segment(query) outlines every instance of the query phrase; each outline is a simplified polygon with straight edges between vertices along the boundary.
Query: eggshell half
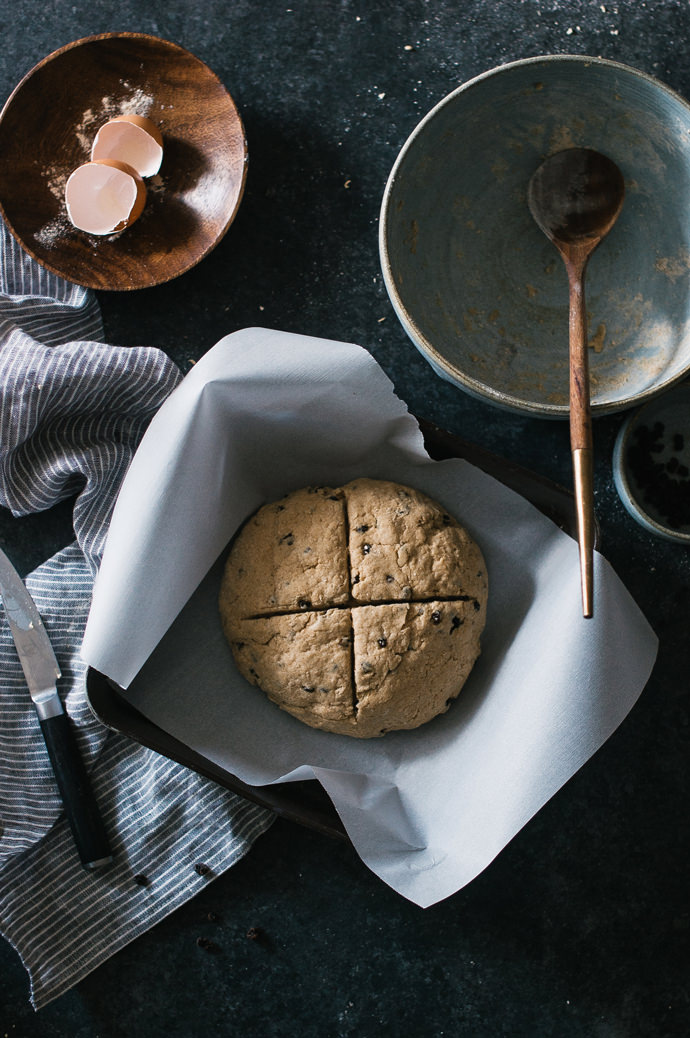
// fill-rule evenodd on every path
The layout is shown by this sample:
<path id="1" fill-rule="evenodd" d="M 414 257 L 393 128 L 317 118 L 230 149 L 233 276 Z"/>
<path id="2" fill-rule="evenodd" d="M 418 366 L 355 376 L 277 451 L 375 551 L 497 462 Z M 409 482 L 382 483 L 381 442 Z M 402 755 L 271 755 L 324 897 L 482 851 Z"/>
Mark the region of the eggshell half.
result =
<path id="1" fill-rule="evenodd" d="M 74 170 L 66 183 L 65 200 L 68 216 L 73 225 L 79 229 L 95 235 L 106 235 L 120 231 L 131 225 L 142 213 L 146 199 L 146 189 L 142 178 L 134 168 L 123 162 L 107 159 L 101 159 L 86 163 Z"/>
<path id="2" fill-rule="evenodd" d="M 158 127 L 148 118 L 137 115 L 123 115 L 114 118 L 101 126 L 94 139 L 91 151 L 91 160 L 112 159 L 124 162 L 133 167 L 143 177 L 153 176 L 159 171 L 163 156 L 163 139 Z"/>

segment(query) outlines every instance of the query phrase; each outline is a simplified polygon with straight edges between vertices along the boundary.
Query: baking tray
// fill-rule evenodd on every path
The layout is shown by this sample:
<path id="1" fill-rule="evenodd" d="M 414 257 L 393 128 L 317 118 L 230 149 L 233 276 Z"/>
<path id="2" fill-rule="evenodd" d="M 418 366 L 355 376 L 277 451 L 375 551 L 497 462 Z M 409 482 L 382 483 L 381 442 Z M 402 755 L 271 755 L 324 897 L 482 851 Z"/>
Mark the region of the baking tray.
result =
<path id="1" fill-rule="evenodd" d="M 118 685 L 90 667 L 87 673 L 87 698 L 92 712 L 107 727 L 215 781 L 225 788 L 272 810 L 278 815 L 339 839 L 348 840 L 344 827 L 327 794 L 315 779 L 257 787 L 248 785 L 172 736 L 148 719 L 129 703 L 124 692 Z M 419 420 L 428 453 L 435 459 L 463 458 L 523 496 L 569 535 L 576 538 L 576 512 L 572 493 L 561 486 L 482 448 L 467 442 L 428 422 Z M 595 528 L 595 545 L 599 539 L 599 529 Z"/>

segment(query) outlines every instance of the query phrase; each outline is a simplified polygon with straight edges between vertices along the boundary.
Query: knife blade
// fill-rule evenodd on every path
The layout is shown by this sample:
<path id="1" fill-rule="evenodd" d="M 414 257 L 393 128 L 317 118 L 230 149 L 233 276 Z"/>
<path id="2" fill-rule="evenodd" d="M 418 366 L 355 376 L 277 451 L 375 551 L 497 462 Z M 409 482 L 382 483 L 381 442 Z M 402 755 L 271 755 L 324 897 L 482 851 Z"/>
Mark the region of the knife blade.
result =
<path id="1" fill-rule="evenodd" d="M 37 714 L 57 784 L 82 864 L 90 870 L 112 862 L 112 855 L 107 835 L 85 766 L 78 749 L 75 737 L 57 691 L 56 683 L 61 674 L 53 649 L 36 605 L 27 588 L 5 553 L 0 550 L 0 593 L 16 649 Z"/>

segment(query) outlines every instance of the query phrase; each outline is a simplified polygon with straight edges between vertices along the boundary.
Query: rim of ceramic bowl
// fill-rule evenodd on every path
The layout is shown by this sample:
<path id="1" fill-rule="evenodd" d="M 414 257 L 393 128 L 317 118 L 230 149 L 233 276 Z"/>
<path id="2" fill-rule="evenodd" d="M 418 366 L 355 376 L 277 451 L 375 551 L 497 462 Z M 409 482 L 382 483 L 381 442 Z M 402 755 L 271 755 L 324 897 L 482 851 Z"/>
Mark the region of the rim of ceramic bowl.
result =
<path id="1" fill-rule="evenodd" d="M 620 71 L 645 81 L 658 90 L 670 96 L 686 110 L 690 121 L 690 103 L 676 91 L 655 77 L 629 65 L 610 59 L 588 55 L 566 54 L 544 54 L 519 59 L 491 68 L 462 83 L 433 106 L 417 124 L 399 151 L 386 183 L 382 200 L 379 223 L 379 256 L 385 286 L 391 303 L 404 330 L 413 343 L 431 365 L 437 374 L 475 398 L 489 402 L 505 410 L 534 417 L 563 419 L 569 417 L 569 405 L 524 400 L 485 384 L 457 368 L 444 357 L 421 331 L 403 303 L 395 283 L 387 242 L 388 219 L 391 197 L 402 165 L 421 132 L 436 115 L 459 96 L 482 84 L 486 80 L 511 70 L 534 65 L 555 64 L 597 65 Z M 638 406 L 670 389 L 687 378 L 690 367 L 690 360 L 684 370 L 646 389 L 613 401 L 591 404 L 592 417 L 616 413 Z"/>
<path id="2" fill-rule="evenodd" d="M 623 423 L 618 433 L 614 446 L 612 466 L 615 486 L 621 500 L 628 513 L 645 529 L 663 539 L 690 546 L 690 533 L 685 533 L 666 526 L 659 522 L 645 511 L 629 479 L 626 461 L 627 450 L 636 428 L 652 414 L 657 421 L 663 413 L 664 400 L 655 397 L 633 412 Z M 673 392 L 678 394 L 686 393 L 690 399 L 690 381 L 686 381 L 673 387 Z"/>

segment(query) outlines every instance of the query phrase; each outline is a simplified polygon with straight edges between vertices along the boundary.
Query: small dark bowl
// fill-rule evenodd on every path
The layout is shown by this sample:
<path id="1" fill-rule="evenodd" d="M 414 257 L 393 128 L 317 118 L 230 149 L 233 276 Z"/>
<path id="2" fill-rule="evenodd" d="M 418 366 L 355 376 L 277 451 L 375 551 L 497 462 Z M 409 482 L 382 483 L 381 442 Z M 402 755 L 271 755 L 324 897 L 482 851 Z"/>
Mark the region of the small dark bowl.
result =
<path id="1" fill-rule="evenodd" d="M 665 539 L 690 546 L 690 382 L 684 382 L 649 402 L 632 414 L 622 426 L 615 445 L 613 464 L 614 480 L 621 499 L 630 515 L 647 530 Z"/>
<path id="2" fill-rule="evenodd" d="M 193 267 L 217 245 L 233 222 L 243 194 L 247 167 L 247 145 L 241 117 L 225 87 L 204 63 L 175 43 L 139 33 L 110 33 L 74 41 L 49 55 L 22 79 L 0 112 L 0 208 L 8 227 L 26 251 L 46 268 L 72 282 L 100 290 L 133 290 L 167 282 Z M 146 115 L 158 125 L 164 138 L 164 157 L 159 175 L 147 181 L 148 195 L 144 213 L 136 223 L 120 234 L 100 237 L 76 230 L 67 219 L 63 190 L 70 172 L 87 160 L 97 128 L 115 115 L 127 113 Z"/>

